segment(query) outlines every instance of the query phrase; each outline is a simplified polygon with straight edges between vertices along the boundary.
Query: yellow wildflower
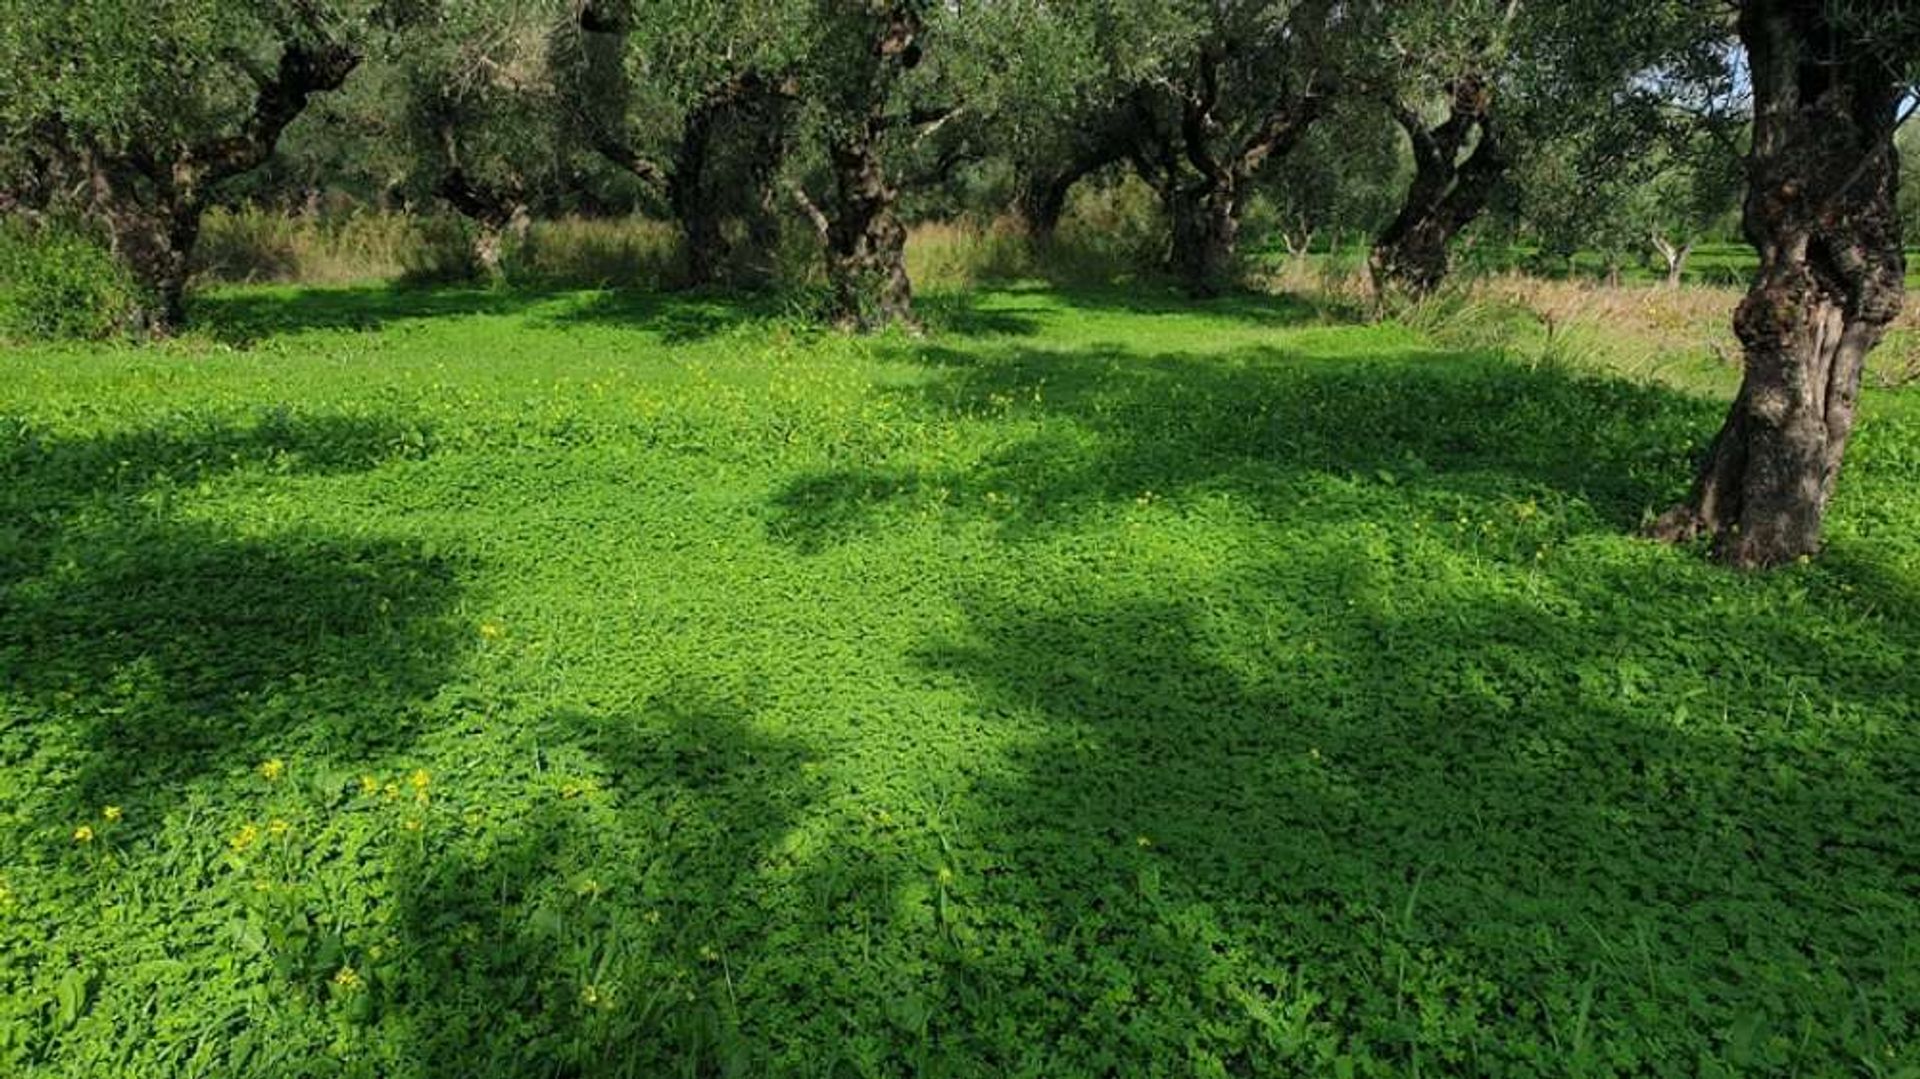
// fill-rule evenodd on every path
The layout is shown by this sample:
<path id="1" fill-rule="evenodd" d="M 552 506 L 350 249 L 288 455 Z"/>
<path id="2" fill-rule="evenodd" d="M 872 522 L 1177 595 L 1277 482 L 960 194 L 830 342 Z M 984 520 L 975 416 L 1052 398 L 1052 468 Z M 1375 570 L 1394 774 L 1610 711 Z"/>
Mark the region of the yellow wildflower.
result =
<path id="1" fill-rule="evenodd" d="M 589 983 L 581 988 L 581 1001 L 586 1007 L 595 1008 L 608 1006 L 609 1002 L 606 997 L 598 987 Z"/>
<path id="2" fill-rule="evenodd" d="M 271 758 L 261 763 L 258 767 L 259 774 L 270 782 L 279 780 L 285 772 L 285 764 L 280 758 Z"/>
<path id="3" fill-rule="evenodd" d="M 249 848 L 258 840 L 260 833 L 259 827 L 251 823 L 247 823 L 229 839 L 229 846 L 236 853 L 243 852 Z"/>
<path id="4" fill-rule="evenodd" d="M 383 792 L 386 799 L 391 800 L 397 798 L 399 791 L 398 785 L 394 783 L 390 782 L 385 784 Z"/>
<path id="5" fill-rule="evenodd" d="M 123 812 L 121 807 L 116 805 L 106 805 L 102 811 L 102 815 L 105 820 L 112 822 L 116 822 L 121 820 L 123 816 Z"/>
<path id="6" fill-rule="evenodd" d="M 283 836 L 289 831 L 291 826 L 286 820 L 280 819 L 274 819 L 269 822 L 267 830 L 270 835 L 276 836 Z"/>
<path id="7" fill-rule="evenodd" d="M 485 621 L 480 624 L 479 631 L 482 637 L 489 640 L 497 640 L 505 635 L 505 627 L 497 621 Z"/>
<path id="8" fill-rule="evenodd" d="M 424 790 L 430 785 L 431 779 L 430 774 L 424 769 L 416 769 L 409 778 L 409 784 L 416 790 Z"/>
<path id="9" fill-rule="evenodd" d="M 403 827 L 409 831 L 419 831 L 423 825 L 420 819 L 409 817 L 403 823 Z"/>
<path id="10" fill-rule="evenodd" d="M 333 984 L 343 990 L 348 991 L 356 990 L 363 984 L 360 975 L 351 965 L 340 968 L 332 979 Z"/>
<path id="11" fill-rule="evenodd" d="M 92 828 L 86 825 L 81 825 L 74 830 L 73 835 L 73 841 L 84 844 L 92 842 L 95 838 L 95 834 Z"/>
<path id="12" fill-rule="evenodd" d="M 379 792 L 381 786 L 379 780 L 371 775 L 363 775 L 360 779 L 360 790 L 363 795 L 371 796 Z"/>

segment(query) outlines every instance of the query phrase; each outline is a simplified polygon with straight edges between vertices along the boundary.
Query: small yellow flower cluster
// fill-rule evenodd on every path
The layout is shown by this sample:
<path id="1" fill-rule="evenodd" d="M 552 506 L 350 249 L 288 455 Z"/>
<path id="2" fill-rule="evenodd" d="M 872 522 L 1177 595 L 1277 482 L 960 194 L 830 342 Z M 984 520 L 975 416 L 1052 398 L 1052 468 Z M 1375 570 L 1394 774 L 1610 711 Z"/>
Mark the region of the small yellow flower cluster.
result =
<path id="1" fill-rule="evenodd" d="M 90 824 L 81 824 L 72 831 L 72 840 L 79 844 L 90 844 L 98 838 L 98 834 Z M 105 805 L 101 812 L 102 818 L 108 823 L 117 822 L 123 819 L 123 810 L 118 805 Z"/>
<path id="2" fill-rule="evenodd" d="M 580 997 L 582 1004 L 590 1008 L 610 1008 L 611 1002 L 607 994 L 594 984 L 587 984 L 582 987 Z"/>
<path id="3" fill-rule="evenodd" d="M 481 623 L 479 627 L 480 636 L 488 640 L 498 640 L 505 636 L 506 629 L 500 622 L 488 620 Z"/>
<path id="4" fill-rule="evenodd" d="M 257 825 L 250 822 L 243 825 L 229 840 L 229 848 L 236 853 L 244 852 L 253 846 L 258 840 L 261 833 Z"/>
<path id="5" fill-rule="evenodd" d="M 289 832 L 291 827 L 290 823 L 283 819 L 273 819 L 268 823 L 267 828 L 268 834 L 276 837 L 283 836 Z"/>
<path id="6" fill-rule="evenodd" d="M 430 799 L 429 790 L 431 778 L 428 772 L 424 769 L 416 769 L 410 776 L 408 781 L 413 790 L 416 803 L 420 805 L 426 805 Z"/>
<path id="7" fill-rule="evenodd" d="M 351 992 L 361 988 L 364 983 L 360 975 L 351 965 L 340 967 L 332 979 L 332 983 L 342 991 Z"/>
<path id="8" fill-rule="evenodd" d="M 278 758 L 270 758 L 259 765 L 257 770 L 262 777 L 270 782 L 278 781 L 285 773 L 285 762 Z"/>

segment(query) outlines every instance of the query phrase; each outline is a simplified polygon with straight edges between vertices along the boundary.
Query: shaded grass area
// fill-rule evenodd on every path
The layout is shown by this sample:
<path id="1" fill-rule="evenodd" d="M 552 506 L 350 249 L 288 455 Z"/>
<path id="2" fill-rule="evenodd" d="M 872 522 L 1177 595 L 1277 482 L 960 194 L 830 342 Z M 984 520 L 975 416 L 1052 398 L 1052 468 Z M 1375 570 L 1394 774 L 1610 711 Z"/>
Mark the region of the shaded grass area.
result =
<path id="1" fill-rule="evenodd" d="M 1750 579 L 1630 538 L 1642 516 L 1680 491 L 1721 403 L 1442 347 L 1402 326 L 1360 326 L 1298 300 L 1178 303 L 1152 289 L 934 296 L 929 338 L 854 341 L 815 332 L 781 308 L 603 293 L 230 291 L 206 300 L 210 337 L 166 352 L 53 350 L 12 355 L 0 391 L 0 785 L 0 1059 L 24 1075 L 492 1076 L 815 1075 L 1900 1075 L 1920 1055 L 1920 682 L 1920 415 L 1912 393 L 1871 393 L 1825 561 Z"/>

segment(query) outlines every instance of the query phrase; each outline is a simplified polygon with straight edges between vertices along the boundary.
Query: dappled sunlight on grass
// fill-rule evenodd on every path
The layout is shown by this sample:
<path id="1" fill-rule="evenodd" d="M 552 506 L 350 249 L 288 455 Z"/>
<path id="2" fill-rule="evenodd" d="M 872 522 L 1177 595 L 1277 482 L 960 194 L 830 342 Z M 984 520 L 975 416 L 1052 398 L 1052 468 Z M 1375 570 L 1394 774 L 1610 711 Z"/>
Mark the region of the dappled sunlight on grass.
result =
<path id="1" fill-rule="evenodd" d="M 234 291 L 206 299 L 209 336 L 163 351 L 22 350 L 0 395 L 0 781 L 0 1060 L 23 1073 L 301 1076 L 1894 1074 L 1918 1052 L 1920 743 L 1920 396 L 1871 390 L 1824 561 L 1750 578 L 1632 536 L 1646 512 L 1675 496 L 1723 407 L 1708 396 L 1531 363 L 1286 298 L 1243 296 L 1192 306 L 1148 290 L 1023 288 L 930 296 L 927 337 L 824 334 L 784 304 L 602 292 Z"/>

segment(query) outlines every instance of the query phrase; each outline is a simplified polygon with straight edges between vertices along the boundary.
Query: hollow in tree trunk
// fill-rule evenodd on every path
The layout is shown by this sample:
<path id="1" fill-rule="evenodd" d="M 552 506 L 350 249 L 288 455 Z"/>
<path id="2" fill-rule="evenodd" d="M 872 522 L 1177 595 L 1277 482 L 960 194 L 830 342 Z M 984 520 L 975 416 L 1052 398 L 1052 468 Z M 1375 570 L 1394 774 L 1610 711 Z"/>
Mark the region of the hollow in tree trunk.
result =
<path id="1" fill-rule="evenodd" d="M 1901 309 L 1905 268 L 1897 206 L 1898 160 L 1892 144 L 1903 87 L 1885 58 L 1865 55 L 1853 32 L 1834 25 L 1825 0 L 1748 0 L 1738 23 L 1752 69 L 1755 115 L 1743 226 L 1762 264 L 1733 321 L 1746 358 L 1743 383 L 1688 498 L 1655 522 L 1653 535 L 1673 542 L 1711 535 L 1718 558 L 1740 568 L 1764 568 L 1814 554 L 1854 422 L 1865 359 Z"/>

